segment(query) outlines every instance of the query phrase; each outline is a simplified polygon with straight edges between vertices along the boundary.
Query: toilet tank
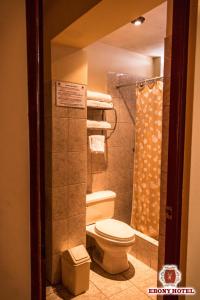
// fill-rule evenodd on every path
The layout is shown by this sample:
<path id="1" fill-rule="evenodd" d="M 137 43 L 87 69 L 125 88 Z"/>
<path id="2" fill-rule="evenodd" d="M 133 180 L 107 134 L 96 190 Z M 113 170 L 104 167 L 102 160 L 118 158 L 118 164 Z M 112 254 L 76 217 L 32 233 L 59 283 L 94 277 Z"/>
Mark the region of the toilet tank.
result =
<path id="1" fill-rule="evenodd" d="M 114 216 L 114 209 L 115 205 L 116 193 L 112 191 L 106 190 L 107 191 L 102 191 L 96 192 L 89 194 L 86 195 L 86 225 L 92 224 L 104 219 L 111 218 Z"/>

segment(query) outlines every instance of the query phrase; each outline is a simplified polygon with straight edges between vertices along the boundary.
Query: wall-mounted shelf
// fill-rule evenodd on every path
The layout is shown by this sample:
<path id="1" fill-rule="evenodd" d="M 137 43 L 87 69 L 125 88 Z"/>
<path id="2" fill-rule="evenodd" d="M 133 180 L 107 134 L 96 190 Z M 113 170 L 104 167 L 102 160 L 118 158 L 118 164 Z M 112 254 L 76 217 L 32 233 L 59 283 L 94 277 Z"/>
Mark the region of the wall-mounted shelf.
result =
<path id="1" fill-rule="evenodd" d="M 105 121 L 99 121 L 91 120 L 87 120 L 87 129 L 96 130 L 105 130 L 112 129 L 112 127 L 110 123 Z"/>
<path id="2" fill-rule="evenodd" d="M 96 121 L 94 119 L 94 123 L 87 124 L 87 129 L 98 130 L 102 130 L 102 135 L 104 130 L 109 130 L 110 128 L 111 133 L 110 133 L 104 138 L 107 140 L 110 138 L 115 131 L 117 123 L 117 113 L 112 102 L 112 98 L 111 95 L 101 93 L 92 91 L 88 91 L 87 98 L 87 109 L 101 110 L 102 112 L 102 121 Z M 112 128 L 110 123 L 103 121 L 105 118 L 104 110 L 111 110 L 114 112 L 115 120 L 113 128 Z M 102 127 L 101 124 L 100 124 L 102 122 Z"/>

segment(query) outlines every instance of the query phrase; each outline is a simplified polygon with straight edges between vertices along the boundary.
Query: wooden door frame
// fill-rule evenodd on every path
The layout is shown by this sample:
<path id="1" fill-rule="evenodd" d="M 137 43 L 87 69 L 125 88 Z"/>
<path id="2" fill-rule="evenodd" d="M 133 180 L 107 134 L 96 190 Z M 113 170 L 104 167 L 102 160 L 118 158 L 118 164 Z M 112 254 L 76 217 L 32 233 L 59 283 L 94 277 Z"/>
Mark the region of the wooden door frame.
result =
<path id="1" fill-rule="evenodd" d="M 26 0 L 27 49 L 28 71 L 28 97 L 29 119 L 30 166 L 30 201 L 31 257 L 31 300 L 40 300 L 45 299 L 45 256 L 44 215 L 45 211 L 44 202 L 44 103 L 43 54 L 43 0 Z M 189 14 L 190 0 L 182 0 L 180 6 L 180 1 L 174 0 L 173 7 L 173 25 L 172 48 L 171 86 L 170 97 L 169 145 L 168 158 L 167 206 L 172 208 L 173 215 L 172 219 L 166 219 L 166 241 L 170 239 L 170 243 L 165 243 L 165 263 L 172 263 L 179 266 L 180 258 L 181 222 L 182 200 L 183 174 L 184 150 L 185 122 L 186 94 L 187 72 L 188 48 Z M 171 297 L 167 296 L 168 300 Z"/>
<path id="2" fill-rule="evenodd" d="M 167 184 L 167 198 L 166 209 L 170 209 L 171 214 L 170 218 L 166 217 L 166 222 L 165 241 L 170 241 L 170 243 L 165 243 L 165 264 L 174 264 L 180 267 L 181 233 L 182 205 L 183 179 L 184 157 L 185 129 L 186 105 L 187 79 L 188 55 L 189 23 L 190 11 L 190 0 L 182 0 L 180 6 L 180 1 L 176 0 L 173 3 L 173 17 L 172 38 L 171 61 L 170 104 L 169 131 L 168 161 Z"/>
<path id="3" fill-rule="evenodd" d="M 45 245 L 44 222 L 45 218 L 44 195 L 44 125 L 44 91 L 43 64 L 43 0 L 26 0 L 26 21 L 27 43 L 27 57 L 28 79 L 28 105 L 29 127 L 29 137 L 30 177 L 30 216 L 31 262 L 31 300 L 40 300 L 45 299 Z"/>

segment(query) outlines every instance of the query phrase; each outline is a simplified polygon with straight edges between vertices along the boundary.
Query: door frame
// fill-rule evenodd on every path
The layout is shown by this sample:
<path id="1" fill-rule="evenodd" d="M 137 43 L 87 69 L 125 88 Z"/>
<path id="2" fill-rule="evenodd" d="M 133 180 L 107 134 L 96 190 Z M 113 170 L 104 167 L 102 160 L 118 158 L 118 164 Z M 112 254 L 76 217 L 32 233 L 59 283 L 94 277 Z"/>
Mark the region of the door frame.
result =
<path id="1" fill-rule="evenodd" d="M 44 224 L 45 216 L 44 185 L 45 181 L 44 176 L 44 88 L 43 65 L 43 0 L 26 0 L 26 23 L 27 45 L 27 58 L 28 80 L 28 106 L 29 128 L 29 150 L 30 178 L 30 229 L 31 251 L 31 300 L 40 300 L 45 299 L 46 290 L 45 289 L 45 239 Z"/>
<path id="2" fill-rule="evenodd" d="M 44 91 L 43 64 L 43 0 L 26 0 L 26 18 L 27 40 L 28 80 L 28 99 L 29 121 L 30 164 L 30 221 L 31 243 L 31 300 L 40 300 L 45 299 L 45 240 L 44 229 L 45 225 L 44 184 Z M 189 21 L 189 9 L 191 0 L 182 0 L 180 6 L 180 1 L 173 0 L 173 20 L 171 82 L 170 99 L 169 139 L 168 160 L 167 206 L 172 209 L 172 218 L 166 220 L 166 232 L 165 241 L 170 240 L 170 245 L 166 241 L 165 246 L 165 264 L 173 263 L 179 266 L 180 262 L 181 221 L 182 213 L 182 199 L 183 177 L 184 150 L 185 128 L 186 91 L 187 79 L 188 43 Z M 173 300 L 177 298 L 173 296 Z"/>

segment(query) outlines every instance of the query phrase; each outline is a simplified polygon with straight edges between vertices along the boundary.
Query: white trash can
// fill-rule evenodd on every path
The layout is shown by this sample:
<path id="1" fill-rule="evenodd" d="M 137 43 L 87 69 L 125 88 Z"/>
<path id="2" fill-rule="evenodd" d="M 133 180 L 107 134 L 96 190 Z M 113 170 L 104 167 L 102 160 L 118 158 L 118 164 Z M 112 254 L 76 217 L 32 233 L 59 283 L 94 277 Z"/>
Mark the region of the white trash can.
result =
<path id="1" fill-rule="evenodd" d="M 83 245 L 80 245 L 73 248 L 66 250 L 62 255 L 62 280 L 63 286 L 67 288 L 73 295 L 78 295 L 88 290 L 89 288 L 89 280 L 90 266 L 91 260 L 89 255 L 86 249 Z"/>

